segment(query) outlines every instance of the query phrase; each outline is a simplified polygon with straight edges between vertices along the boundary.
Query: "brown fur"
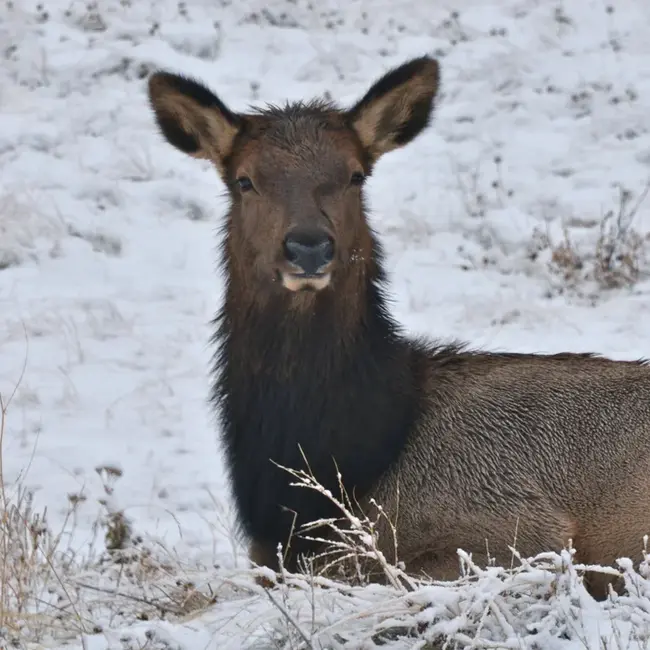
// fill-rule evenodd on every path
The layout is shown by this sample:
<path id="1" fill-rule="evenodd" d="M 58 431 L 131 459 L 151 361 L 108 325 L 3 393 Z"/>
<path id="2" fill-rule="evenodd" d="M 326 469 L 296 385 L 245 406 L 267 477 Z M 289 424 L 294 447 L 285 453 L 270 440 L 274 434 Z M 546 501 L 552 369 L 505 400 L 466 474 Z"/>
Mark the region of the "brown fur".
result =
<path id="1" fill-rule="evenodd" d="M 471 550 L 480 562 L 486 561 L 486 546 L 499 563 L 508 565 L 512 558 L 506 546 L 513 545 L 526 557 L 545 549 L 558 549 L 573 539 L 578 561 L 611 565 L 621 555 L 639 559 L 643 536 L 650 532 L 648 498 L 650 487 L 650 367 L 638 362 L 617 362 L 597 357 L 564 354 L 548 357 L 533 355 L 508 356 L 485 354 L 461 354 L 437 368 L 434 361 L 424 388 L 429 405 L 403 457 L 385 477 L 373 496 L 395 513 L 398 488 L 400 505 L 396 521 L 397 530 L 410 532 L 399 540 L 402 558 L 415 558 L 423 570 L 438 576 L 437 564 L 457 567 L 457 561 L 446 562 L 460 548 Z M 591 577 L 593 595 L 605 597 L 608 580 L 596 575 Z M 414 509 L 407 500 L 412 494 L 428 507 Z"/>
<path id="2" fill-rule="evenodd" d="M 582 562 L 611 564 L 620 556 L 639 558 L 643 535 L 650 533 L 650 369 L 642 362 L 617 362 L 586 354 L 528 355 L 471 352 L 460 346 L 441 346 L 404 338 L 386 310 L 380 247 L 367 223 L 361 182 L 382 154 L 408 143 L 428 125 L 439 80 L 439 64 L 424 56 L 386 74 L 347 112 L 324 102 L 299 103 L 236 115 L 200 83 L 161 72 L 150 79 L 150 97 L 159 125 L 168 141 L 187 154 L 212 160 L 228 188 L 232 204 L 224 228 L 223 263 L 227 283 L 224 305 L 217 319 L 214 400 L 220 414 L 228 466 L 242 526 L 251 539 L 251 560 L 276 567 L 276 544 L 291 542 L 286 566 L 294 567 L 300 553 L 315 550 L 298 538 L 288 539 L 292 526 L 335 514 L 323 499 L 288 486 L 289 478 L 269 461 L 296 467 L 304 449 L 317 477 L 328 489 L 337 489 L 331 458 L 337 461 L 346 488 L 366 504 L 371 496 L 383 505 L 396 524 L 400 557 L 411 571 L 450 579 L 458 576 L 457 548 L 463 548 L 484 562 L 486 546 L 499 563 L 510 565 L 510 544 L 526 555 L 563 547 L 572 539 Z M 297 230 L 333 239 L 336 254 L 317 278 L 298 275 L 283 251 L 286 236 Z M 596 576 L 589 585 L 595 597 L 605 597 L 608 581 Z M 380 537 L 390 555 L 393 536 L 384 528 Z"/>

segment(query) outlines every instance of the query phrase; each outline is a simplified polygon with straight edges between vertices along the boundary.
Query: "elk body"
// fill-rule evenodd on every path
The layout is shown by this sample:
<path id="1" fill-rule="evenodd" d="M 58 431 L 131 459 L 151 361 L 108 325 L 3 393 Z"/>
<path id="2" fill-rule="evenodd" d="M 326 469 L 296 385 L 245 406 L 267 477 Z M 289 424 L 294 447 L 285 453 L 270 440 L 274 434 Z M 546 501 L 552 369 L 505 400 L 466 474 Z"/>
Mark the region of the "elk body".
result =
<path id="1" fill-rule="evenodd" d="M 277 466 L 310 469 L 323 486 L 338 494 L 337 467 L 346 490 L 362 504 L 372 497 L 382 504 L 396 526 L 399 554 L 409 570 L 448 580 L 458 576 L 458 547 L 485 561 L 486 548 L 499 563 L 510 563 L 512 543 L 524 556 L 574 543 L 579 561 L 610 564 L 620 556 L 640 557 L 644 535 L 650 532 L 650 368 L 641 361 L 620 362 L 585 354 L 536 355 L 481 352 L 405 338 L 386 308 L 381 248 L 365 217 L 363 184 L 380 156 L 411 141 L 429 124 L 440 79 L 437 61 L 422 56 L 387 73 L 349 110 L 321 101 L 272 106 L 242 114 L 231 111 L 215 94 L 194 80 L 157 71 L 149 80 L 150 100 L 163 136 L 181 152 L 213 162 L 227 187 L 231 204 L 223 229 L 222 264 L 226 282 L 224 303 L 216 319 L 213 401 L 219 413 L 229 475 L 242 528 L 251 542 L 251 560 L 275 568 L 278 543 L 289 548 L 286 563 L 292 569 L 300 554 L 314 550 L 305 539 L 290 534 L 306 522 L 340 515 L 321 494 L 290 486 L 291 476 Z M 589 586 L 597 598 L 606 594 L 606 581 L 598 579 Z M 390 534 L 382 538 L 390 553 L 394 543 Z"/>

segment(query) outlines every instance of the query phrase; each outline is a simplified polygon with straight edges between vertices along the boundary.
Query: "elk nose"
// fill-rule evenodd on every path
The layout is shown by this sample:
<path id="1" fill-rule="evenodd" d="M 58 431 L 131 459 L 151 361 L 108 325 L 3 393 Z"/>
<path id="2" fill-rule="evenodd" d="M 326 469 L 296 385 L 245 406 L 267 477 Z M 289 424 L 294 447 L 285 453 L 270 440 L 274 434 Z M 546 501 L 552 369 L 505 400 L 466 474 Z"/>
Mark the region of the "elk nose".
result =
<path id="1" fill-rule="evenodd" d="M 284 253 L 287 260 L 293 265 L 300 268 L 307 275 L 315 275 L 324 267 L 331 262 L 334 256 L 334 240 L 325 232 L 303 232 L 293 231 L 286 236 L 284 242 Z"/>

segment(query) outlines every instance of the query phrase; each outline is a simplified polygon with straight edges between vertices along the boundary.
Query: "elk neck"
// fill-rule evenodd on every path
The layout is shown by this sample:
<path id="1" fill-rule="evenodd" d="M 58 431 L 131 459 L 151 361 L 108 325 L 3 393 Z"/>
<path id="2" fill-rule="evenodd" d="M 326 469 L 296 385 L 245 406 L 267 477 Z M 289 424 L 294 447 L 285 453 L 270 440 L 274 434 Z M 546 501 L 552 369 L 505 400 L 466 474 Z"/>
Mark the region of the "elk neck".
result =
<path id="1" fill-rule="evenodd" d="M 403 338 L 386 308 L 382 287 L 384 280 L 380 250 L 374 242 L 372 257 L 366 264 L 354 297 L 338 292 L 336 287 L 312 295 L 311 309 L 291 309 L 289 302 L 294 296 L 279 291 L 265 301 L 246 300 L 247 290 L 239 285 L 238 270 L 224 248 L 224 264 L 227 283 L 223 307 L 217 318 L 214 397 L 221 419 L 223 439 L 244 529 L 256 538 L 281 535 L 286 529 L 286 522 L 279 526 L 276 505 L 259 498 L 260 494 L 274 495 L 281 504 L 300 513 L 299 521 L 332 515 L 324 501 L 315 506 L 318 496 L 305 489 L 288 489 L 289 475 L 268 461 L 298 469 L 305 469 L 304 456 L 319 482 L 338 495 L 337 467 L 347 490 L 359 497 L 367 492 L 401 452 L 418 412 L 418 397 L 424 354 Z M 250 480 L 266 483 L 264 491 L 244 487 Z"/>

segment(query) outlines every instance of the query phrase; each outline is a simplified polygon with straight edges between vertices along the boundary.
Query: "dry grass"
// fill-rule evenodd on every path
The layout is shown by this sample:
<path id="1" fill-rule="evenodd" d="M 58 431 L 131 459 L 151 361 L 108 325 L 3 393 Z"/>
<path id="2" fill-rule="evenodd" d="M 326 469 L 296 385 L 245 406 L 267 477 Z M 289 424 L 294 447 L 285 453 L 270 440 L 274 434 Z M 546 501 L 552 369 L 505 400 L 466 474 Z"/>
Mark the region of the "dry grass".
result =
<path id="1" fill-rule="evenodd" d="M 635 199 L 631 191 L 622 187 L 618 187 L 618 205 L 604 213 L 598 224 L 599 231 L 594 249 L 576 245 L 565 227 L 563 240 L 553 245 L 548 236 L 545 243 L 551 250 L 549 268 L 553 276 L 560 279 L 560 288 L 579 293 L 584 292 L 584 288 L 594 284 L 597 291 L 604 291 L 631 287 L 648 275 L 644 268 L 650 243 L 650 233 L 642 234 L 634 226 L 635 217 L 650 191 L 650 180 Z"/>
<path id="2" fill-rule="evenodd" d="M 453 582 L 441 582 L 408 576 L 397 562 L 390 561 L 379 551 L 376 520 L 354 514 L 343 491 L 340 498 L 323 489 L 308 472 L 285 469 L 292 475 L 296 489 L 316 490 L 334 503 L 341 512 L 341 519 L 314 522 L 299 532 L 308 534 L 312 527 L 326 525 L 334 534 L 334 541 L 325 555 L 328 570 L 343 563 L 354 565 L 353 580 L 329 577 L 319 561 L 297 575 L 282 569 L 278 577 L 262 567 L 256 571 L 264 586 L 251 587 L 246 571 L 230 577 L 230 583 L 255 595 L 242 603 L 250 617 L 245 632 L 262 637 L 272 647 L 294 650 L 307 649 L 390 646 L 397 649 L 492 648 L 585 648 L 589 650 L 647 650 L 650 646 L 650 553 L 640 545 L 644 557 L 637 571 L 630 560 L 619 560 L 618 568 L 579 565 L 573 561 L 575 550 L 571 547 L 559 553 L 549 552 L 525 559 L 512 547 L 513 567 L 479 567 L 466 552 L 458 551 L 463 575 Z M 581 583 L 585 571 L 597 571 L 622 576 L 628 592 L 602 605 L 592 600 Z M 386 584 L 369 586 L 358 572 L 368 561 L 383 570 Z M 234 608 L 223 605 L 223 613 L 215 616 L 215 624 L 228 639 L 228 619 Z"/>
<path id="3" fill-rule="evenodd" d="M 5 477 L 3 459 L 11 404 L 20 383 L 6 399 L 0 393 L 0 647 L 28 648 L 32 643 L 50 647 L 70 640 L 84 640 L 84 635 L 101 633 L 107 628 L 124 626 L 136 621 L 183 617 L 209 606 L 215 600 L 206 587 L 205 592 L 195 586 L 196 576 L 206 576 L 207 567 L 188 566 L 162 545 L 145 544 L 141 537 L 133 535 L 130 522 L 112 502 L 114 482 L 120 478 L 110 467 L 98 467 L 97 471 L 103 481 L 104 494 L 98 501 L 105 508 L 93 527 L 104 536 L 104 551 L 96 551 L 94 538 L 82 552 L 72 546 L 77 509 L 85 500 L 84 495 L 69 495 L 67 512 L 56 532 L 51 528 L 46 510 L 40 511 L 35 507 L 33 494 L 20 483 L 10 488 Z"/>
<path id="4" fill-rule="evenodd" d="M 20 379 L 11 395 L 6 399 L 0 394 L 0 637 L 14 645 L 31 636 L 36 640 L 46 637 L 59 628 L 80 634 L 93 629 L 92 623 L 84 619 L 78 610 L 66 579 L 75 562 L 74 553 L 65 544 L 74 514 L 74 506 L 70 508 L 58 533 L 52 531 L 48 522 L 47 511 L 40 512 L 34 509 L 33 494 L 19 485 L 9 491 L 5 478 L 3 462 L 9 410 L 25 370 L 24 364 Z"/>
<path id="5" fill-rule="evenodd" d="M 644 244 L 650 240 L 650 233 L 643 236 L 633 228 L 633 222 L 650 189 L 650 180 L 635 202 L 631 191 L 619 186 L 619 204 L 616 211 L 610 210 L 601 221 L 599 238 L 597 242 L 593 274 L 600 287 L 608 289 L 631 286 L 639 280 Z"/>
<path id="6" fill-rule="evenodd" d="M 456 165 L 459 193 L 464 209 L 474 225 L 465 232 L 479 247 L 478 252 L 468 252 L 462 247 L 458 248 L 465 270 L 491 267 L 504 272 L 542 270 L 550 281 L 549 295 L 566 294 L 588 299 L 593 302 L 605 297 L 608 291 L 632 288 L 639 282 L 650 278 L 650 232 L 643 232 L 636 219 L 650 192 L 650 178 L 637 193 L 618 183 L 612 206 L 597 217 L 590 215 L 570 218 L 564 224 L 561 237 L 552 231 L 553 218 L 547 220 L 546 229 L 535 228 L 526 246 L 513 247 L 505 238 L 498 221 L 491 220 L 491 215 L 509 207 L 517 207 L 513 192 L 505 186 L 501 156 L 493 157 L 494 170 L 485 172 L 478 163 L 475 168 L 464 172 Z M 523 267 L 516 257 L 523 254 L 525 261 Z M 552 211 L 557 208 L 552 201 Z"/>

